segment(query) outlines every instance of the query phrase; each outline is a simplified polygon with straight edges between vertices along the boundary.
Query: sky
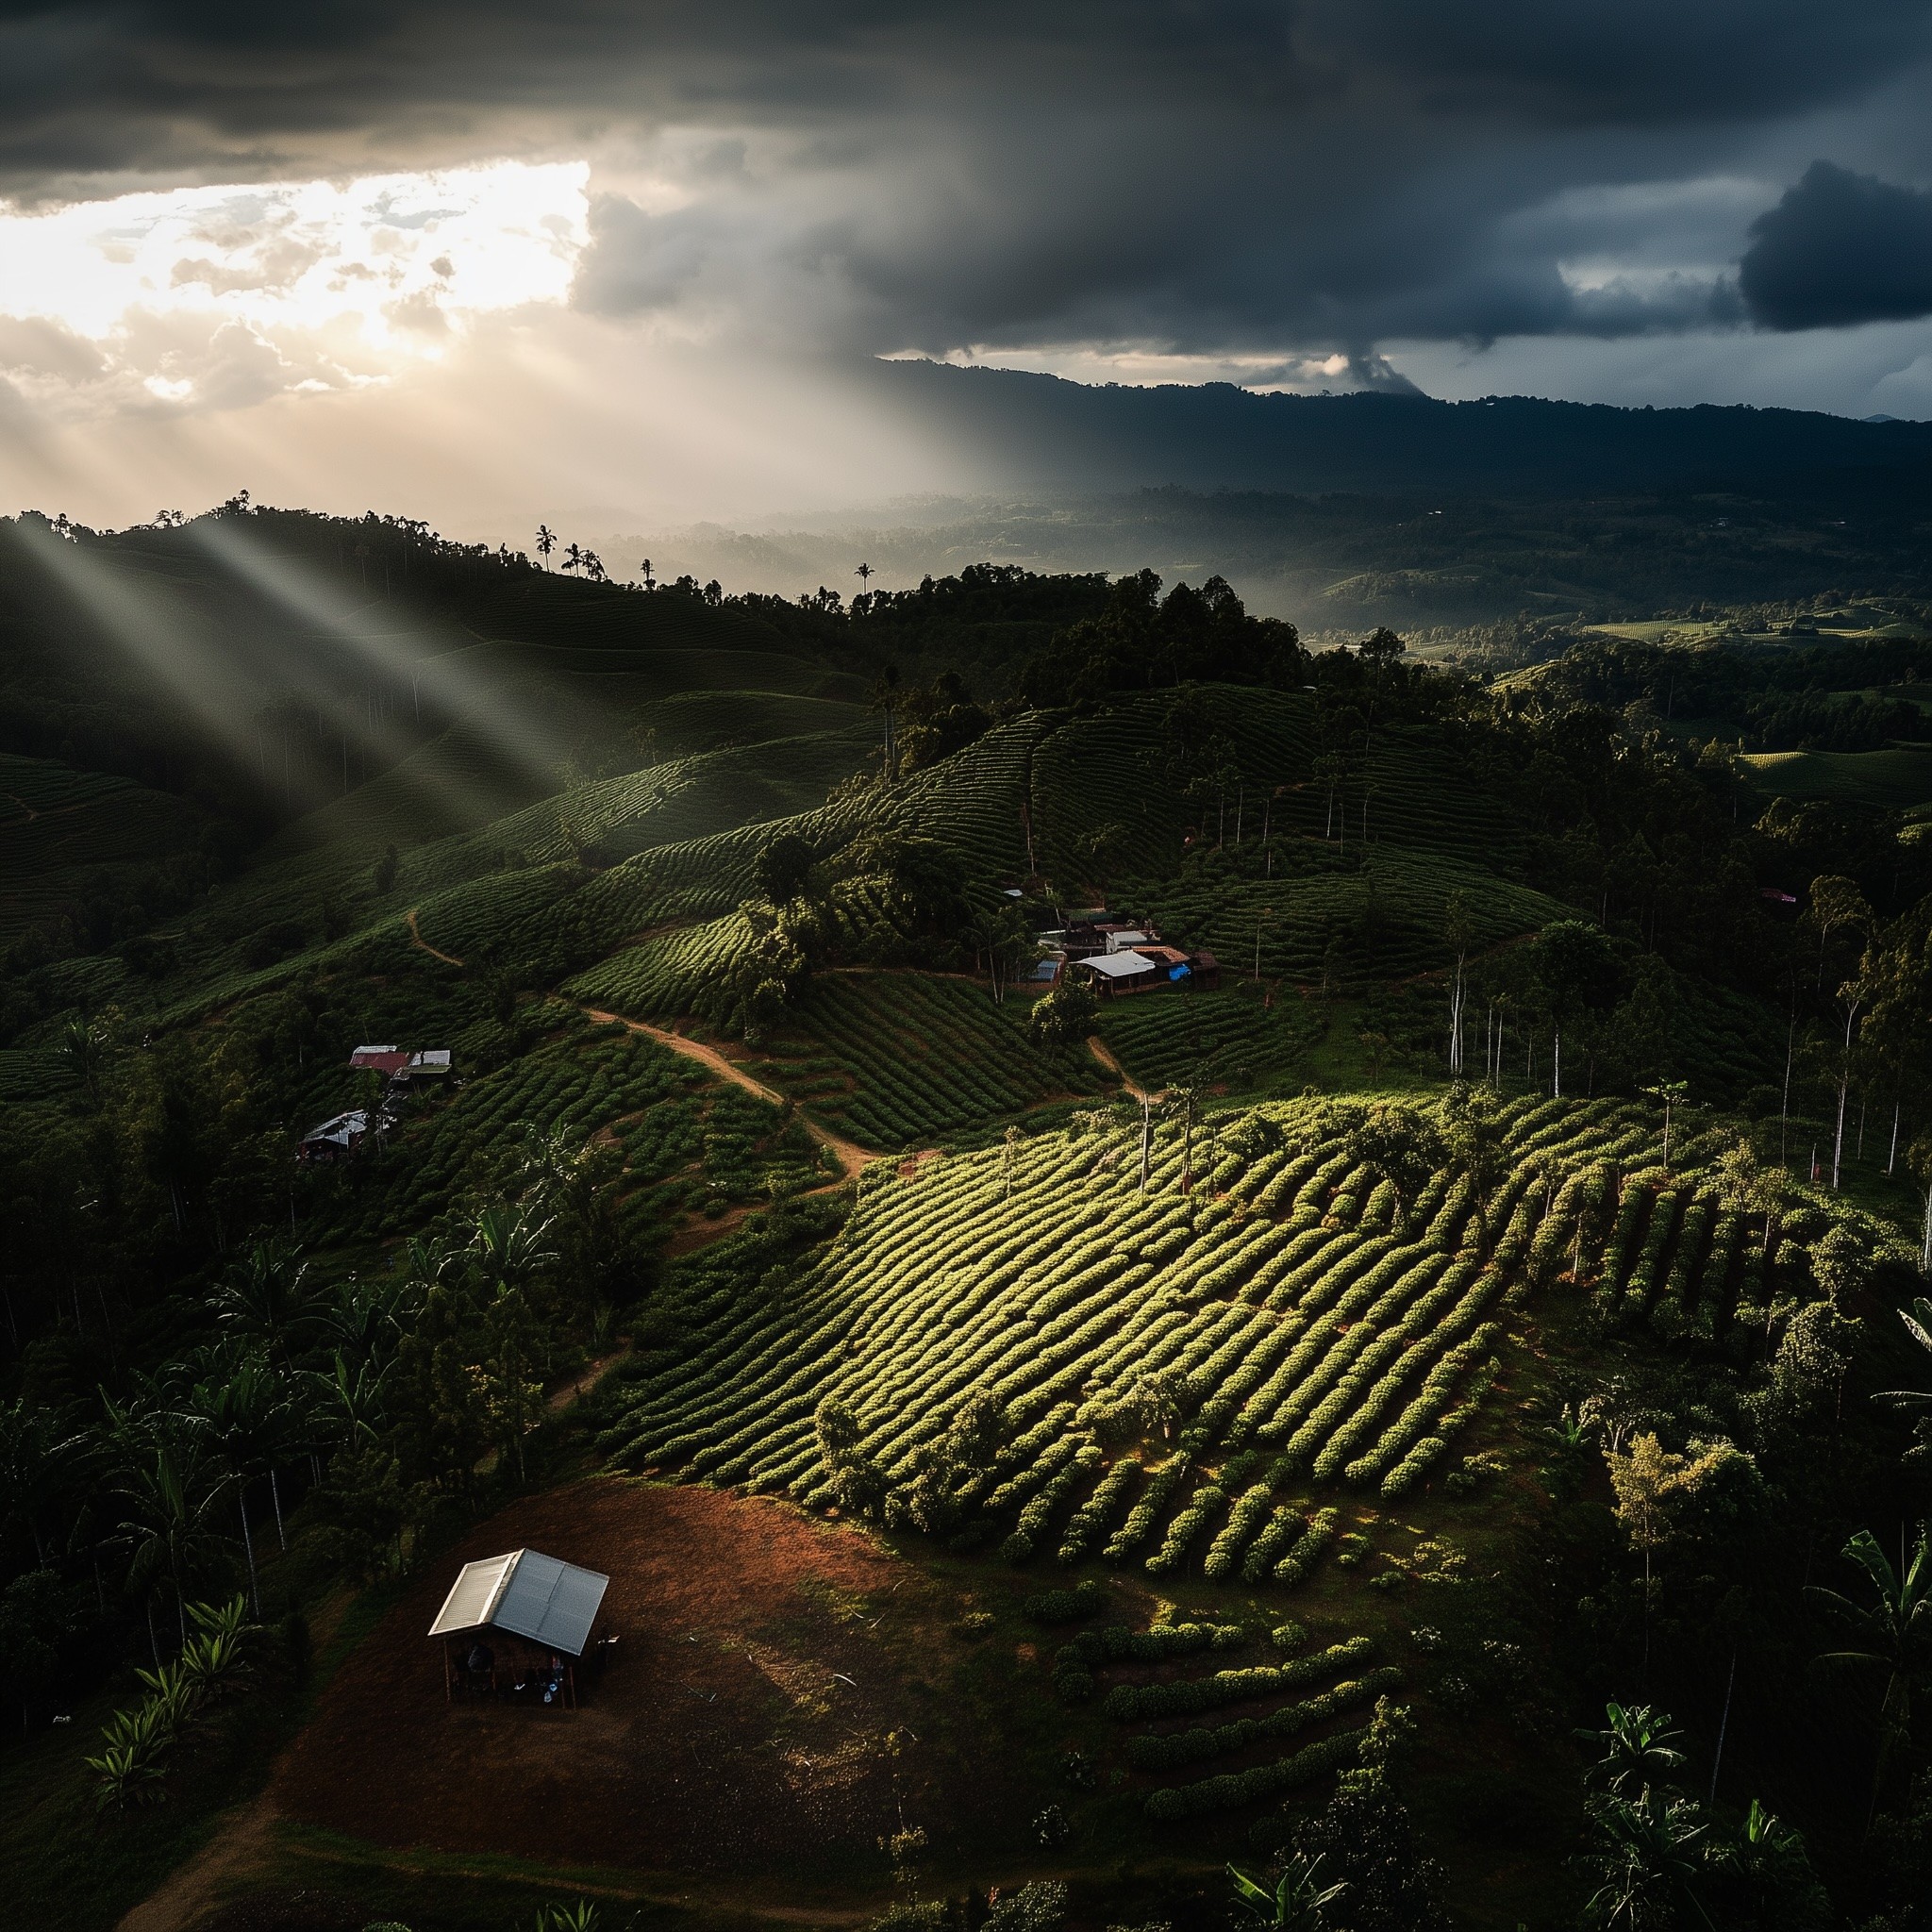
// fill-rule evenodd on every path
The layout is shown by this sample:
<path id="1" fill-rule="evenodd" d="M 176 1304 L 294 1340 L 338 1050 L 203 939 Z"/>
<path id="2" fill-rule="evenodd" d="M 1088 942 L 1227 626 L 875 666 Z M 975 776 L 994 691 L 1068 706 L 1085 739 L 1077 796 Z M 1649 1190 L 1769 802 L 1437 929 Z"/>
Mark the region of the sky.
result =
<path id="1" fill-rule="evenodd" d="M 1932 418 L 1932 0 L 314 0 L 301 8 L 83 2 L 0 8 L 0 499 L 116 525 L 250 491 L 258 500 L 419 514 L 459 533 L 516 536 L 537 515 L 651 524 L 821 509 L 987 484 L 914 421 L 891 418 L 855 375 L 867 358 L 921 356 L 1124 382 L 1231 380 L 1260 388 L 1415 387 L 1442 397 L 1523 393 L 1655 406 L 1716 401 Z"/>

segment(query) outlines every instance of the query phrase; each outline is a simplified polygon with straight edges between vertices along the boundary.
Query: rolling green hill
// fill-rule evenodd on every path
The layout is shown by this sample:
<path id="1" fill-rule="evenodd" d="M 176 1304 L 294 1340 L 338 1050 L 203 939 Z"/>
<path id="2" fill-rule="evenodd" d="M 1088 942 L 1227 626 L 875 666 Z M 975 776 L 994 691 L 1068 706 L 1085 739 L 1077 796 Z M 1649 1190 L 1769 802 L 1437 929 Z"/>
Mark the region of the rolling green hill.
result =
<path id="1" fill-rule="evenodd" d="M 1795 751 L 1748 755 L 1743 758 L 1756 787 L 1769 795 L 1803 801 L 1818 800 L 1900 809 L 1932 802 L 1932 745 L 1894 745 L 1864 752 Z"/>
<path id="2" fill-rule="evenodd" d="M 97 537 L 14 527 L 0 639 L 0 911 L 1 1446 L 11 1445 L 0 1572 L 8 1616 L 68 1616 L 20 1695 L 49 1771 L 0 1830 L 25 1868 L 87 1897 L 70 1923 L 108 1927 L 280 1761 L 375 1762 L 402 1722 L 427 1757 L 528 1712 L 464 1707 L 372 1627 L 511 1511 L 642 1475 L 669 1515 L 711 1485 L 769 1533 L 611 1555 L 629 1649 L 706 1712 L 705 1816 L 740 1816 L 772 1774 L 817 1819 L 826 1791 L 890 1790 L 791 1893 L 714 1890 L 643 1807 L 598 1838 L 594 1751 L 642 1752 L 592 1690 L 545 1777 L 612 1900 L 689 1887 L 693 1927 L 867 1915 L 888 1895 L 887 1834 L 915 1828 L 951 1890 L 1066 1870 L 1100 1924 L 1218 1924 L 1224 1866 L 1283 1852 L 1356 1769 L 1408 1820 L 1470 1927 L 1565 1926 L 1593 1828 L 1576 1740 L 1612 1698 L 1668 1707 L 1694 1761 L 1698 1827 L 1732 1844 L 1747 1795 L 1768 1793 L 1866 1924 L 1897 1891 L 1869 1831 L 1870 1715 L 1810 1675 L 1812 1588 L 1858 1526 L 1898 1530 L 1920 1503 L 1908 1417 L 1863 1398 L 1919 1373 L 1892 1309 L 1915 1291 L 1932 845 L 1900 839 L 1893 806 L 1923 803 L 1907 647 L 1884 641 L 1756 657 L 1629 634 L 1578 643 L 1499 684 L 1412 659 L 1391 635 L 1312 655 L 1229 591 L 1000 573 L 908 595 L 878 626 L 831 607 L 573 581 L 410 528 L 229 510 L 204 528 Z M 404 1852 L 306 1819 L 224 1872 L 263 1911 L 325 1861 L 347 1925 L 403 1910 L 435 1927 L 421 1866 L 468 1843 L 427 1798 Z M 1220 958 L 1223 978 L 1098 1001 L 1032 976 L 1044 935 L 1104 908 Z M 178 1649 L 192 1607 L 242 1593 L 251 1667 L 169 1730 L 125 1664 Z M 568 1875 L 539 1849 L 462 1868 L 475 1924 L 511 1923 Z M 862 1702 L 893 1591 L 935 1658 L 926 1705 Z M 823 1562 L 901 1566 L 875 1595 L 819 1578 L 752 1618 L 775 1524 Z M 452 1073 L 395 1095 L 347 1058 L 383 1041 L 450 1050 Z M 199 1511 L 175 1566 L 137 1555 L 151 1499 Z M 304 1130 L 354 1108 L 370 1132 L 341 1162 L 297 1159 Z M 1001 1802 L 951 1803 L 948 1780 L 996 1762 Z M 1820 744 L 1736 756 L 1737 722 Z M 100 1769 L 104 1724 L 162 1736 Z M 180 651 L 135 650 L 130 597 Z M 688 1646 L 732 1683 L 673 1679 Z M 925 684 L 874 647 L 913 639 Z"/>

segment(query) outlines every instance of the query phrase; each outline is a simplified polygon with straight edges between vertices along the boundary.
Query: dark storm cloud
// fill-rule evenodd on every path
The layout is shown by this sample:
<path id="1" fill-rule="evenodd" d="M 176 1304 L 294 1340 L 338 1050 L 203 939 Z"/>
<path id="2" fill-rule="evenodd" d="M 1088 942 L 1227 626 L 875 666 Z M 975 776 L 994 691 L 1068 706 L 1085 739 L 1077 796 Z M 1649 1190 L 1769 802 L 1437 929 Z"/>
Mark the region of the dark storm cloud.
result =
<path id="1" fill-rule="evenodd" d="M 1772 329 L 1797 330 L 1878 321 L 1909 320 L 1932 313 L 1932 195 L 1819 161 L 1752 228 L 1753 240 L 1740 265 L 1740 290 L 1752 319 Z"/>
<path id="2" fill-rule="evenodd" d="M 1209 354 L 1326 346 L 1361 358 L 1391 338 L 1663 332 L 1736 318 L 1730 270 L 1751 212 L 1673 204 L 1641 211 L 1658 245 L 1633 266 L 1622 214 L 1565 196 L 1735 175 L 1824 112 L 1855 128 L 1886 86 L 1926 58 L 1929 0 L 1504 0 L 1450 9 L 1432 0 L 702 0 L 353 4 L 121 6 L 0 7 L 0 184 L 25 197 L 73 192 L 86 175 L 226 177 L 422 164 L 629 140 L 681 177 L 671 212 L 611 193 L 597 200 L 577 300 L 598 313 L 675 313 L 875 350 L 1138 340 Z M 1801 250 L 1782 208 L 1753 251 Z M 669 128 L 683 142 L 669 161 L 650 144 Z M 1807 312 L 1757 303 L 1759 320 Z"/>

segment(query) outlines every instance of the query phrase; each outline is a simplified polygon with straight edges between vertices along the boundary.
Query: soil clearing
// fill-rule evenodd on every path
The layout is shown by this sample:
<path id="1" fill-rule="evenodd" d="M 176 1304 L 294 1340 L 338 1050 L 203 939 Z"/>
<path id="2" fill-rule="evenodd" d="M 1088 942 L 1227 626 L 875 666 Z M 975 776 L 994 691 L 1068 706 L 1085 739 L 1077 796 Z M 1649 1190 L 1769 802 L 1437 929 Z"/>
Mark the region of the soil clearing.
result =
<path id="1" fill-rule="evenodd" d="M 947 1628 L 964 1607 L 956 1592 L 845 1525 L 822 1523 L 773 1499 L 596 1477 L 510 1507 L 438 1561 L 341 1668 L 276 1773 L 268 1799 L 280 1815 L 389 1848 L 508 1854 L 534 1861 L 702 1874 L 767 1871 L 841 1883 L 879 1873 L 878 1840 L 908 1816 L 974 1815 L 973 1823 L 1018 1832 L 1001 1814 L 1013 1802 L 991 1738 L 955 1740 L 946 1690 L 972 1644 Z M 620 1638 L 613 1660 L 575 1710 L 445 1700 L 441 1649 L 424 1636 L 462 1562 L 528 1545 L 611 1576 L 599 1628 Z"/>

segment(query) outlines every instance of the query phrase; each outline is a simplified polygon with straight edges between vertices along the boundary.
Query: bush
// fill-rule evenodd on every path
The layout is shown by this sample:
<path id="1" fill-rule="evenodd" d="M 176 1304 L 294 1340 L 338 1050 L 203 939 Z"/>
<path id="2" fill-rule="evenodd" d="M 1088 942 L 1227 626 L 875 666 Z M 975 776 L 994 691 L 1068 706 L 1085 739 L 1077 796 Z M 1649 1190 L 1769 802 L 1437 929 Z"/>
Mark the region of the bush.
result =
<path id="1" fill-rule="evenodd" d="M 1056 1805 L 1049 1805 L 1035 1815 L 1031 1822 L 1031 1831 L 1036 1843 L 1046 1849 L 1056 1849 L 1065 1844 L 1072 1837 L 1072 1827 L 1062 1808 Z"/>
<path id="2" fill-rule="evenodd" d="M 1098 999 L 1092 990 L 1085 985 L 1070 982 L 1058 985 L 1036 1002 L 1028 1019 L 1028 1033 L 1036 1044 L 1056 1049 L 1085 1039 L 1091 1033 L 1098 1017 Z"/>
<path id="3" fill-rule="evenodd" d="M 1034 1881 L 994 1903 L 982 1924 L 980 1932 L 1057 1932 L 1066 1917 L 1069 1889 L 1058 1881 Z"/>
<path id="4" fill-rule="evenodd" d="M 1350 1729 L 1306 1746 L 1287 1758 L 1241 1773 L 1224 1774 L 1184 1786 L 1160 1789 L 1150 1793 L 1142 1809 L 1151 1820 L 1166 1823 L 1220 1810 L 1235 1808 L 1274 1796 L 1354 1762 L 1362 1731 Z"/>
<path id="5" fill-rule="evenodd" d="M 1446 1441 L 1441 1437 L 1427 1436 L 1419 1440 L 1382 1481 L 1379 1493 L 1386 1498 L 1392 1498 L 1407 1492 L 1447 1449 Z"/>
<path id="6" fill-rule="evenodd" d="M 1389 1665 L 1361 1679 L 1345 1680 L 1315 1697 L 1285 1707 L 1263 1717 L 1241 1719 L 1217 1726 L 1201 1726 L 1176 1733 L 1131 1738 L 1128 1746 L 1129 1762 L 1138 1770 L 1166 1770 L 1190 1762 L 1246 1751 L 1257 1745 L 1283 1740 L 1346 1709 L 1399 1687 L 1402 1679 L 1400 1671 Z"/>
<path id="7" fill-rule="evenodd" d="M 1334 1539 L 1339 1511 L 1331 1507 L 1319 1511 L 1287 1555 L 1274 1565 L 1275 1580 L 1291 1585 L 1300 1581 L 1311 1571 L 1325 1547 Z"/>
<path id="8" fill-rule="evenodd" d="M 1096 1686 L 1091 1673 L 1096 1666 L 1116 1661 L 1156 1661 L 1209 1648 L 1227 1649 L 1244 1641 L 1246 1633 L 1240 1625 L 1181 1624 L 1158 1625 L 1138 1633 L 1119 1624 L 1082 1632 L 1057 1654 L 1052 1672 L 1053 1690 L 1065 1703 L 1080 1703 L 1092 1695 Z"/>
<path id="9" fill-rule="evenodd" d="M 1022 1614 L 1034 1623 L 1048 1625 L 1063 1624 L 1083 1621 L 1098 1613 L 1105 1604 L 1105 1589 L 1097 1579 L 1090 1579 L 1072 1589 L 1051 1590 L 1029 1595 L 1021 1604 Z"/>
<path id="10" fill-rule="evenodd" d="M 1185 1715 L 1285 1690 L 1329 1674 L 1367 1656 L 1374 1648 L 1373 1639 L 1357 1636 L 1322 1651 L 1283 1664 L 1221 1672 L 1210 1676 L 1143 1685 L 1120 1685 L 1108 1693 L 1103 1707 L 1105 1715 L 1118 1722 Z"/>

